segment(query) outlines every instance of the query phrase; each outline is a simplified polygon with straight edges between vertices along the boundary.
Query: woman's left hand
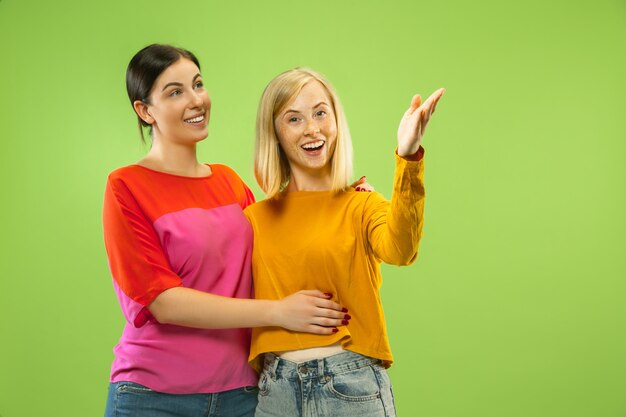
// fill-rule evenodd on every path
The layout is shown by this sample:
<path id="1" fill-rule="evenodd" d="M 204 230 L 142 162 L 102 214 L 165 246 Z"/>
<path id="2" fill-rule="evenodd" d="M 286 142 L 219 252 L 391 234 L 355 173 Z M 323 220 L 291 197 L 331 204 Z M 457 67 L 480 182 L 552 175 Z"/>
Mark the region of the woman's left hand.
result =
<path id="1" fill-rule="evenodd" d="M 434 112 L 438 102 L 445 91 L 443 87 L 436 91 L 422 104 L 420 95 L 415 95 L 412 100 L 410 108 L 405 113 L 398 128 L 398 155 L 404 157 L 415 154 L 419 149 L 424 132 L 430 118 Z"/>

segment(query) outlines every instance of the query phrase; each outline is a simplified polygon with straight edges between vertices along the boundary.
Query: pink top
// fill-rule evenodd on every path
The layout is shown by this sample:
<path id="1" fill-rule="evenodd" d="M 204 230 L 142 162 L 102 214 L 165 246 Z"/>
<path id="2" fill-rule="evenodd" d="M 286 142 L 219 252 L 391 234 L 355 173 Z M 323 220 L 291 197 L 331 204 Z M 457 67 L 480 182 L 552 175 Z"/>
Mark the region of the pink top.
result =
<path id="1" fill-rule="evenodd" d="M 250 329 L 230 329 L 206 330 L 157 323 L 146 307 L 164 290 L 178 286 L 183 286 L 227 297 L 252 298 L 251 270 L 252 230 L 241 210 L 255 201 L 253 194 L 233 170 L 223 165 L 211 165 L 212 176 L 199 178 L 182 177 L 155 171 L 134 164 L 113 171 L 109 176 L 105 193 L 103 219 L 105 243 L 115 290 L 127 322 L 119 343 L 114 349 L 115 357 L 111 372 L 111 382 L 128 381 L 146 386 L 157 391 L 176 394 L 211 393 L 257 384 L 257 375 L 247 363 L 250 341 Z"/>

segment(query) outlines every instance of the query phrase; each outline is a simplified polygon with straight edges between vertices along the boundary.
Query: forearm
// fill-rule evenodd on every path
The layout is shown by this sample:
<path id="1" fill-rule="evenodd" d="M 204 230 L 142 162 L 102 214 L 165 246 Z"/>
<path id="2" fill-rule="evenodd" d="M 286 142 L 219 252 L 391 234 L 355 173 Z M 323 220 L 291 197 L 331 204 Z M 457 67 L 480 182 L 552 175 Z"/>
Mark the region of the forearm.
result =
<path id="1" fill-rule="evenodd" d="M 246 328 L 272 326 L 282 327 L 289 330 L 318 334 L 330 334 L 337 331 L 336 327 L 346 324 L 350 317 L 345 308 L 330 299 L 332 295 L 316 290 L 301 290 L 280 300 L 264 300 L 229 298 L 215 295 L 184 287 L 175 287 L 162 292 L 147 308 L 160 323 L 207 329 Z"/>
<path id="2" fill-rule="evenodd" d="M 387 238 L 380 241 L 388 244 L 389 250 L 385 255 L 389 255 L 391 259 L 385 261 L 403 266 L 416 260 L 423 221 L 424 197 L 423 170 L 423 150 L 421 143 L 426 126 L 445 90 L 442 88 L 434 92 L 423 104 L 420 95 L 414 95 L 409 108 L 405 113 L 398 128 L 398 141 L 396 171 L 391 207 L 387 216 L 386 226 L 382 232 Z"/>
<path id="3" fill-rule="evenodd" d="M 424 202 L 425 195 L 423 177 L 423 162 L 420 155 L 419 160 L 403 159 L 396 155 L 396 168 L 392 198 L 385 213 L 371 237 L 371 244 L 378 257 L 387 263 L 398 265 L 406 265 L 411 263 L 416 259 L 419 243 L 422 233 Z"/>
<path id="4" fill-rule="evenodd" d="M 406 264 L 415 260 L 422 233 L 425 195 L 424 181 L 423 150 L 419 149 L 419 158 L 404 158 L 398 157 L 388 224 L 389 233 L 393 235 L 394 241 L 403 249 L 404 255 L 401 264 Z"/>
<path id="5" fill-rule="evenodd" d="M 184 287 L 175 287 L 163 292 L 149 305 L 148 309 L 159 322 L 165 324 L 172 324 L 189 327 L 211 329 L 260 327 L 277 325 L 274 310 L 275 301 L 265 300 L 243 299 L 224 297 Z"/>

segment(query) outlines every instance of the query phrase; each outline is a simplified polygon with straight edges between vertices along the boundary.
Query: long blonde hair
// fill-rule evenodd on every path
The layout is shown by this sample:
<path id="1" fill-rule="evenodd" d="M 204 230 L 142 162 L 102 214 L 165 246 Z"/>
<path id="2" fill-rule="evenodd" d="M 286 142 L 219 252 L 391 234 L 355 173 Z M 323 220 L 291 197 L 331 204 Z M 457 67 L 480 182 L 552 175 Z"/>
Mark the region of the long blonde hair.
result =
<path id="1" fill-rule="evenodd" d="M 352 143 L 344 111 L 336 92 L 330 83 L 320 74 L 308 68 L 295 68 L 282 73 L 269 82 L 261 97 L 257 113 L 254 170 L 257 182 L 269 198 L 273 197 L 284 189 L 292 178 L 289 163 L 279 143 L 275 127 L 275 120 L 277 116 L 291 100 L 295 98 L 307 83 L 314 80 L 321 83 L 330 97 L 337 124 L 337 136 L 335 148 L 331 161 L 332 191 L 341 191 L 347 187 L 352 176 Z"/>

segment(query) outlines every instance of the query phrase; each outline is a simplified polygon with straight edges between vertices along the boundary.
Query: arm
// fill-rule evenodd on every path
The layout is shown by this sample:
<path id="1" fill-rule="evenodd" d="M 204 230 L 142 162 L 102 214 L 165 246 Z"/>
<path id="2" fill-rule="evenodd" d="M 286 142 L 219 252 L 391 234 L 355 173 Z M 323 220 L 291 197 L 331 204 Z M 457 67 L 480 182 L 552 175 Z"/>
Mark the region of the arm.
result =
<path id="1" fill-rule="evenodd" d="M 444 91 L 440 89 L 433 94 L 427 101 L 421 104 L 421 99 L 419 95 L 414 96 L 409 109 L 405 112 L 398 129 L 398 148 L 396 158 L 396 168 L 392 199 L 390 203 L 380 198 L 372 198 L 366 208 L 367 237 L 375 256 L 385 262 L 398 265 L 406 265 L 412 263 L 416 258 L 422 232 L 424 204 L 423 161 L 424 152 L 421 143 L 426 125 Z"/>
<path id="2" fill-rule="evenodd" d="M 159 322 L 197 328 L 229 328 L 274 326 L 283 327 L 289 330 L 321 334 L 333 334 L 333 328 L 342 325 L 345 313 L 341 306 L 329 300 L 329 296 L 319 291 L 301 291 L 277 301 L 267 300 L 242 299 L 223 297 L 183 287 L 176 287 L 163 292 L 149 305 L 149 310 Z"/>
<path id="3" fill-rule="evenodd" d="M 323 334 L 332 333 L 334 326 L 340 325 L 345 314 L 341 312 L 341 307 L 328 299 L 326 295 L 317 291 L 303 291 L 279 301 L 255 300 L 222 297 L 189 288 L 182 287 L 182 279 L 172 271 L 155 230 L 124 182 L 119 179 L 109 179 L 105 195 L 103 219 L 105 242 L 110 267 L 120 302 L 127 320 L 136 327 L 141 327 L 152 319 L 165 323 L 200 328 L 229 328 L 259 326 L 279 326 L 295 330 Z"/>

